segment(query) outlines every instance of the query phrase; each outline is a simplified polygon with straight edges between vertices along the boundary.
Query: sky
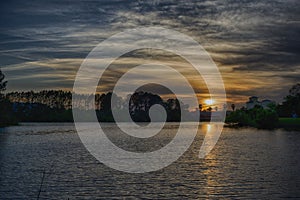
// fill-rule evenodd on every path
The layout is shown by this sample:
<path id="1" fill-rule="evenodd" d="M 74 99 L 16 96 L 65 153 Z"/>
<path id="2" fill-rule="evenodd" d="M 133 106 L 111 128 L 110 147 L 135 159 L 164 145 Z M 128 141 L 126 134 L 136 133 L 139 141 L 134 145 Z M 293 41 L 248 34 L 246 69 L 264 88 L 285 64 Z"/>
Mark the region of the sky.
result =
<path id="1" fill-rule="evenodd" d="M 152 1 L 132 0 L 105 0 L 93 1 L 65 0 L 45 1 L 33 0 L 23 1 L 12 0 L 0 2 L 0 66 L 8 81 L 7 91 L 20 91 L 52 89 L 72 90 L 76 73 L 84 59 L 93 48 L 101 42 L 113 35 L 127 29 L 149 26 L 158 26 L 178 31 L 191 37 L 205 48 L 219 68 L 224 82 L 229 103 L 243 104 L 251 96 L 256 96 L 281 102 L 283 97 L 287 95 L 289 88 L 300 81 L 300 0 L 200 0 L 196 1 L 182 0 L 156 0 Z M 205 86 L 200 85 L 199 95 L 207 96 Z M 138 58 L 134 58 L 130 61 L 135 63 Z M 173 65 L 180 65 L 179 61 Z"/>

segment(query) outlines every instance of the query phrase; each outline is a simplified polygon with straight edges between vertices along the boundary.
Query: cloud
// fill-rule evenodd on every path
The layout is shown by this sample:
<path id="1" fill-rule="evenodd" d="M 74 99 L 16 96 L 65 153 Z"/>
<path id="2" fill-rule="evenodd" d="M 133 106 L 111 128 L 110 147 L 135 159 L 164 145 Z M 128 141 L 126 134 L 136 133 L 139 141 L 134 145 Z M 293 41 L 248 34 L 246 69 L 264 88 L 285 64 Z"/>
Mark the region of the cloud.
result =
<path id="1" fill-rule="evenodd" d="M 20 63 L 12 65 L 2 68 L 3 72 L 6 76 L 6 80 L 8 80 L 9 89 L 12 91 L 22 91 L 25 87 L 27 91 L 28 90 L 58 89 L 68 89 L 72 88 L 77 69 L 76 66 L 80 66 L 82 59 L 71 58 L 67 59 L 52 59 Z"/>
<path id="2" fill-rule="evenodd" d="M 299 15 L 300 2 L 296 0 L 267 0 L 263 1 L 213 0 L 194 1 L 178 0 L 135 1 L 123 0 L 78 1 L 71 3 L 67 1 L 21 1 L 13 0 L 0 3 L 0 52 L 1 66 L 11 80 L 8 86 L 8 90 L 47 89 L 62 87 L 70 89 L 72 86 L 71 81 L 80 65 L 80 61 L 99 43 L 113 34 L 128 28 L 135 28 L 141 26 L 161 26 L 174 29 L 192 37 L 207 49 L 221 70 L 226 85 L 229 101 L 245 101 L 249 95 L 264 95 L 279 101 L 292 84 L 299 81 L 300 57 L 299 59 L 300 27 Z M 26 80 L 26 84 L 20 84 Z"/>

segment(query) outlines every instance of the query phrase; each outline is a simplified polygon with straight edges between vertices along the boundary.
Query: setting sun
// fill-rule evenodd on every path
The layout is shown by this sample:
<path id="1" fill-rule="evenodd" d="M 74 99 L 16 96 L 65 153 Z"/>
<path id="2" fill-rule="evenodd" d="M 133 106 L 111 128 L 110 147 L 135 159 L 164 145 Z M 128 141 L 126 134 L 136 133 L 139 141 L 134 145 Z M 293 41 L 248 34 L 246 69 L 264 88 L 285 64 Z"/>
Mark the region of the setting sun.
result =
<path id="1" fill-rule="evenodd" d="M 205 99 L 205 104 L 208 105 L 213 105 L 215 101 L 212 99 L 207 99 L 206 101 Z"/>

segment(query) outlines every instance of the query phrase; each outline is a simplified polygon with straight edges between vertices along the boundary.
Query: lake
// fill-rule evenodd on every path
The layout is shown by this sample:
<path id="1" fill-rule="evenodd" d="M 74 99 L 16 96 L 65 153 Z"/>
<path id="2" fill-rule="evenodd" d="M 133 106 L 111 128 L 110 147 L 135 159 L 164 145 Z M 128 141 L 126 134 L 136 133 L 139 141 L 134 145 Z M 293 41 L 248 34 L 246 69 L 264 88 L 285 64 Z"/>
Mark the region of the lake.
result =
<path id="1" fill-rule="evenodd" d="M 196 139 L 188 150 L 174 163 L 158 171 L 141 174 L 130 174 L 112 169 L 102 164 L 93 157 L 85 148 L 76 132 L 73 123 L 26 123 L 19 126 L 0 129 L 0 168 L 1 172 L 0 181 L 0 199 L 37 199 L 38 193 L 40 199 L 122 199 L 126 198 L 131 199 L 137 198 L 154 199 L 226 199 L 230 198 L 241 199 L 257 199 L 300 198 L 300 133 L 296 131 L 275 130 L 271 131 L 246 128 L 238 129 L 225 128 L 217 144 L 209 155 L 204 159 L 198 159 L 199 150 L 208 124 L 201 123 Z M 174 123 L 167 123 L 165 132 L 150 142 L 128 141 L 114 132 L 115 126 L 111 124 L 104 124 L 105 128 L 111 131 L 111 140 L 125 149 L 133 151 L 151 151 L 162 147 L 172 138 L 178 124 Z M 42 186 L 40 190 L 43 173 L 45 174 Z"/>

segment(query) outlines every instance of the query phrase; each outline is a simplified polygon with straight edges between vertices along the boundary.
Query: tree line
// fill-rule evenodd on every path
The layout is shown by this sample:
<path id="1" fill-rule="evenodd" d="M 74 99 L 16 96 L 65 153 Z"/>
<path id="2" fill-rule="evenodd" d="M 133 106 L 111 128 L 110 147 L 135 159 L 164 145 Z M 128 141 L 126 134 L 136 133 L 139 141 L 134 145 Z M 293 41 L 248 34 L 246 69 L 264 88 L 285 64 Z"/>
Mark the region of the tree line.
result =
<path id="1" fill-rule="evenodd" d="M 89 121 L 89 117 L 90 113 L 95 111 L 99 121 L 104 122 L 113 122 L 114 120 L 112 113 L 112 109 L 116 109 L 120 114 L 124 110 L 126 102 L 129 102 L 129 113 L 133 121 L 138 122 L 149 122 L 150 120 L 149 111 L 151 106 L 158 104 L 164 107 L 167 113 L 167 121 L 181 121 L 181 114 L 188 113 L 188 105 L 184 105 L 176 99 L 169 99 L 165 101 L 158 95 L 146 92 L 136 92 L 127 99 L 125 101 L 121 98 L 110 92 L 105 94 L 88 95 L 82 94 L 73 94 L 69 91 L 55 90 L 45 90 L 38 92 L 31 91 L 25 92 L 11 92 L 4 95 L 2 93 L 6 88 L 7 81 L 4 81 L 4 75 L 0 69 L 0 109 L 0 125 L 3 126 L 20 122 L 69 122 L 73 121 L 72 110 L 72 96 L 75 96 L 73 104 L 74 109 L 86 110 L 86 121 Z M 111 106 L 111 102 L 113 95 L 116 102 L 114 102 L 114 107 Z"/>
<path id="2" fill-rule="evenodd" d="M 156 104 L 160 105 L 165 109 L 167 116 L 167 121 L 172 122 L 176 122 L 180 121 L 182 115 L 191 116 L 190 119 L 193 119 L 192 115 L 196 113 L 188 111 L 189 105 L 185 105 L 177 99 L 170 99 L 164 100 L 158 95 L 146 92 L 136 92 L 124 100 L 111 92 L 104 94 L 89 95 L 83 94 L 73 94 L 69 91 L 55 90 L 45 90 L 38 92 L 31 91 L 25 92 L 11 92 L 4 95 L 3 92 L 6 88 L 7 82 L 0 68 L 0 126 L 15 124 L 18 122 L 73 122 L 72 109 L 73 102 L 73 109 L 77 109 L 86 110 L 86 116 L 82 116 L 88 122 L 91 112 L 95 112 L 99 122 L 113 122 L 114 118 L 111 109 L 117 110 L 119 114 L 124 113 L 125 107 L 129 106 L 129 113 L 133 121 L 138 122 L 150 122 L 149 109 Z M 282 103 L 277 105 L 271 104 L 267 110 L 258 105 L 253 108 L 248 110 L 244 108 L 236 110 L 234 104 L 231 105 L 233 111 L 227 116 L 226 121 L 229 123 L 239 124 L 239 126 L 252 126 L 260 128 L 275 128 L 279 117 L 295 117 L 300 116 L 300 84 L 298 83 L 292 87 Z M 199 109 L 194 112 L 205 111 L 200 113 L 200 119 L 209 121 L 212 108 L 204 110 L 199 103 Z M 113 95 L 115 100 L 113 108 L 111 102 Z M 76 96 L 72 103 L 72 97 Z"/>
<path id="3" fill-rule="evenodd" d="M 31 122 L 69 122 L 73 121 L 72 112 L 72 93 L 68 91 L 63 91 L 43 90 L 45 91 L 35 92 L 31 91 L 27 92 L 12 92 L 2 96 L 0 104 L 1 108 L 1 121 L 7 123 L 10 121 Z M 140 91 L 131 95 L 129 101 L 121 98 L 110 92 L 105 94 L 87 95 L 77 94 L 74 100 L 74 109 L 78 109 L 85 110 L 86 116 L 86 121 L 89 121 L 89 117 L 90 113 L 95 111 L 99 121 L 104 122 L 113 122 L 114 118 L 112 113 L 112 109 L 116 110 L 120 113 L 124 113 L 123 111 L 125 107 L 126 102 L 129 102 L 129 113 L 133 121 L 138 122 L 150 122 L 149 111 L 153 105 L 158 104 L 164 107 L 167 113 L 167 121 L 180 121 L 182 112 L 189 113 L 187 104 L 186 106 L 176 99 L 163 100 L 159 95 Z M 113 95 L 115 100 L 113 108 L 112 107 L 111 102 Z"/>

